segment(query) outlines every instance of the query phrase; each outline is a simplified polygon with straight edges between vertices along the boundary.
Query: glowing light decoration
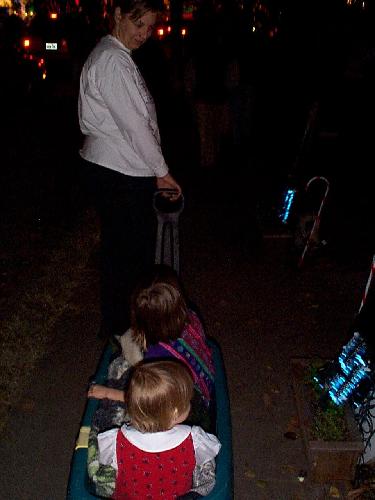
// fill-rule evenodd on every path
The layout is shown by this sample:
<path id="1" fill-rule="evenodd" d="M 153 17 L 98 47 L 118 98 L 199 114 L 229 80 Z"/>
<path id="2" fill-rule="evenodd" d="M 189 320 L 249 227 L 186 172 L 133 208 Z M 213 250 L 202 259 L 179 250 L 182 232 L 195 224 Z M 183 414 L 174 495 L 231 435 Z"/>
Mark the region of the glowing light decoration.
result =
<path id="1" fill-rule="evenodd" d="M 366 343 L 359 333 L 355 332 L 353 336 L 350 340 L 343 348 L 338 358 L 338 364 L 336 372 L 333 376 L 326 381 L 319 379 L 319 376 L 315 377 L 321 388 L 326 389 L 331 400 L 337 405 L 343 405 L 348 399 L 353 397 L 361 384 L 365 379 L 369 379 L 371 373 L 370 362 L 368 358 Z"/>
<path id="2" fill-rule="evenodd" d="M 11 9 L 13 6 L 13 2 L 10 0 L 0 0 L 0 7 L 2 8 L 6 8 Z"/>
<path id="3" fill-rule="evenodd" d="M 185 2 L 187 1 L 183 2 L 182 13 L 182 19 L 185 21 L 189 21 L 194 19 L 194 13 L 196 8 L 193 2 Z"/>
<path id="4" fill-rule="evenodd" d="M 282 223 L 286 224 L 287 223 L 289 218 L 292 205 L 295 198 L 296 193 L 296 189 L 294 189 L 288 188 L 285 192 L 283 198 L 282 208 L 279 214 Z"/>

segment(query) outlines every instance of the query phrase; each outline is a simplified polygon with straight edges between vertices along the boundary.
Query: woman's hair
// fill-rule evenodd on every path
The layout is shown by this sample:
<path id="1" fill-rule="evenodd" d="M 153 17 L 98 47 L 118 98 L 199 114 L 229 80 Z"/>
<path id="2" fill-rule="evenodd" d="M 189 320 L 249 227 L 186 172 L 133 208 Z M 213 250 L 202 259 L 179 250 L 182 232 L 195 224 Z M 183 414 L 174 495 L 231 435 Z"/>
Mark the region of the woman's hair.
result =
<path id="1" fill-rule="evenodd" d="M 143 347 L 156 344 L 159 342 L 169 342 L 177 339 L 181 334 L 188 320 L 188 309 L 182 293 L 180 289 L 168 283 L 159 282 L 157 277 L 152 283 L 145 287 L 137 289 L 132 297 L 131 316 L 131 324 L 134 340 Z"/>
<path id="2" fill-rule="evenodd" d="M 122 14 L 130 14 L 130 19 L 136 20 L 143 16 L 146 13 L 150 11 L 153 12 L 161 12 L 164 8 L 163 4 L 163 0 L 115 0 L 114 5 L 114 9 L 119 6 Z"/>
<path id="3" fill-rule="evenodd" d="M 125 393 L 125 399 L 132 426 L 142 432 L 160 432 L 165 431 L 173 427 L 174 419 L 188 410 L 193 394 L 193 380 L 187 368 L 180 362 L 176 360 L 160 360 L 162 361 L 141 362 L 133 368 Z"/>

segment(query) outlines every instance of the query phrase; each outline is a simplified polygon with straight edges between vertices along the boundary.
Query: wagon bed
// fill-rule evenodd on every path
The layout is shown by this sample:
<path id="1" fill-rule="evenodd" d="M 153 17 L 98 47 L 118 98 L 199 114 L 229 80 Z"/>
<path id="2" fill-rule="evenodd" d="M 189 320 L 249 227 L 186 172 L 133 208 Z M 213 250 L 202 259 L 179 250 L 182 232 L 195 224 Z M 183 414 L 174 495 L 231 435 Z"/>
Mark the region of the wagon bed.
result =
<path id="1" fill-rule="evenodd" d="M 232 447 L 232 432 L 229 397 L 224 364 L 219 344 L 211 338 L 208 343 L 212 349 L 215 369 L 215 392 L 216 414 L 216 434 L 222 445 L 221 449 L 216 459 L 216 483 L 212 492 L 204 498 L 208 500 L 231 500 L 233 496 L 233 470 Z M 67 491 L 67 500 L 86 500 L 100 498 L 91 494 L 88 489 L 87 463 L 88 445 L 88 436 L 90 431 L 92 418 L 99 404 L 99 400 L 88 399 L 84 412 L 78 437 L 72 459 Z M 105 349 L 99 362 L 95 377 L 95 382 L 101 384 L 106 383 L 108 367 L 113 353 L 110 344 Z"/>

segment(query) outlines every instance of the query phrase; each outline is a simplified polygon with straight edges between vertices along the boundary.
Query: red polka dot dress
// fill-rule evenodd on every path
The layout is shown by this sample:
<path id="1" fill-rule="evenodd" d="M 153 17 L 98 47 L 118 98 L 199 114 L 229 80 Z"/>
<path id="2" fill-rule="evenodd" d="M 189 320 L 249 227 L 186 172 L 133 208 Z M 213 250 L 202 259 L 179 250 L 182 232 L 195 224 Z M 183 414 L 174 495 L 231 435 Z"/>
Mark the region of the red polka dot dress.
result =
<path id="1" fill-rule="evenodd" d="M 172 449 L 155 453 L 143 451 L 135 446 L 124 436 L 122 432 L 118 432 L 116 442 L 117 462 L 119 467 L 116 482 L 116 488 L 113 498 L 118 499 L 171 500 L 188 492 L 192 486 L 192 477 L 196 462 L 191 433 L 180 445 Z"/>

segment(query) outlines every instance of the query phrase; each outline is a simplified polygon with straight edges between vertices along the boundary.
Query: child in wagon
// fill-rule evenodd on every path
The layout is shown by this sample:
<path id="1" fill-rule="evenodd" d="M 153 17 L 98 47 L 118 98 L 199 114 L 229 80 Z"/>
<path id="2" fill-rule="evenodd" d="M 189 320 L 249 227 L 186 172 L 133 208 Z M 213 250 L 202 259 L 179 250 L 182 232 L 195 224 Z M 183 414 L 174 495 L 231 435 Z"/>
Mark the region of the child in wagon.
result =
<path id="1" fill-rule="evenodd" d="M 215 458 L 221 447 L 219 440 L 213 435 L 205 432 L 201 427 L 182 425 L 190 411 L 190 404 L 193 393 L 193 381 L 189 371 L 183 363 L 175 360 L 143 361 L 135 366 L 130 377 L 124 394 L 130 423 L 97 435 L 98 455 L 95 466 L 92 462 L 91 467 L 104 468 L 107 475 L 105 486 L 96 481 L 96 494 L 117 499 L 152 498 L 175 499 L 191 492 L 196 492 L 193 498 L 209 494 L 215 483 Z M 89 476 L 95 481 L 94 471 L 89 469 Z"/>
<path id="2" fill-rule="evenodd" d="M 93 398 L 124 402 L 124 388 L 129 368 L 143 359 L 177 359 L 183 362 L 189 370 L 193 378 L 195 391 L 189 422 L 200 425 L 206 430 L 212 429 L 214 419 L 210 406 L 214 390 L 214 368 L 211 350 L 207 343 L 203 327 L 197 315 L 187 305 L 179 284 L 177 276 L 172 269 L 165 266 L 155 266 L 153 275 L 140 285 L 133 295 L 131 316 L 132 320 L 131 328 L 120 338 L 122 354 L 110 364 L 108 375 L 108 386 L 98 385 L 93 385 L 89 388 L 88 396 Z M 99 414 L 101 420 L 98 424 L 98 429 L 103 430 L 106 426 L 105 419 L 111 413 L 104 410 Z M 120 411 L 116 424 L 121 425 L 123 416 Z M 111 404 L 107 402 L 102 405 L 107 408 Z"/>

